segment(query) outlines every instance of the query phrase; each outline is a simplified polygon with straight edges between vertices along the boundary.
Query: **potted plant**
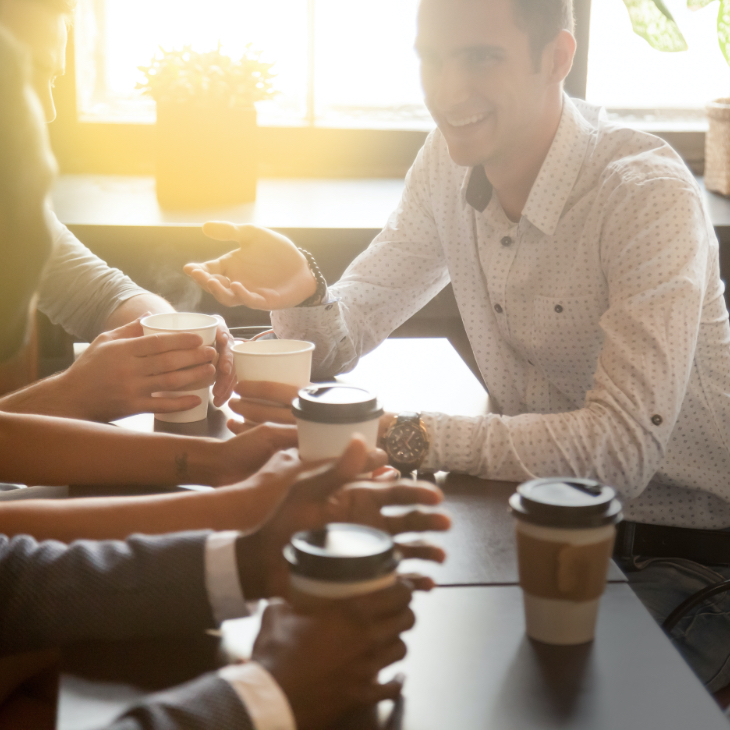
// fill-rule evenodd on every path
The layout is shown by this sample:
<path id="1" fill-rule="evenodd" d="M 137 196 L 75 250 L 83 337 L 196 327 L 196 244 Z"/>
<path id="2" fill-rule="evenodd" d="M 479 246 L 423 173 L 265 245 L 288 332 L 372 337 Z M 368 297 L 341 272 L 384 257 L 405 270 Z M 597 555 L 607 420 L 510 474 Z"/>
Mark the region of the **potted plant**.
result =
<path id="1" fill-rule="evenodd" d="M 705 140 L 705 162 L 704 180 L 706 189 L 730 196 L 730 98 L 721 98 L 708 103 L 707 107 L 708 121 L 708 129 Z M 651 46 L 661 51 L 685 51 L 688 46 L 675 20 L 662 0 L 624 0 L 630 15 L 634 31 L 649 42 Z M 720 48 L 726 60 L 730 65 L 730 0 L 720 0 L 717 23 L 717 35 Z M 708 5 L 716 0 L 687 0 L 688 8 L 696 10 Z"/>
<path id="2" fill-rule="evenodd" d="M 222 52 L 221 47 L 207 52 L 196 52 L 189 45 L 178 51 L 162 49 L 147 67 L 139 67 L 146 79 L 136 87 L 155 100 L 157 109 L 155 142 L 157 196 L 160 206 L 170 208 L 200 208 L 235 204 L 255 200 L 257 171 L 257 119 L 255 103 L 269 99 L 274 95 L 272 64 L 261 62 L 259 53 L 249 43 L 240 59 L 233 59 Z"/>

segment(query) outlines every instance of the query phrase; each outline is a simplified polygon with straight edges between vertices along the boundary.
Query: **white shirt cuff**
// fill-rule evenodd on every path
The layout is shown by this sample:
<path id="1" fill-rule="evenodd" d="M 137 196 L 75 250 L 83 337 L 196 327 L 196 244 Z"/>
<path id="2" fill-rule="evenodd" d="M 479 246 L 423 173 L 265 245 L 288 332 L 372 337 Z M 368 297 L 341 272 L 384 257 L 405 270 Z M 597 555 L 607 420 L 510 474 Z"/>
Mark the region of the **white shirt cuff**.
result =
<path id="1" fill-rule="evenodd" d="M 218 675 L 233 687 L 246 708 L 256 730 L 296 730 L 296 721 L 286 696 L 270 673 L 255 661 L 242 664 L 230 665 L 219 670 Z"/>
<path id="2" fill-rule="evenodd" d="M 235 546 L 237 539 L 241 533 L 234 531 L 212 532 L 206 540 L 205 551 L 205 583 L 209 601 L 215 621 L 219 624 L 225 620 L 249 615 L 249 613 L 240 583 Z"/>

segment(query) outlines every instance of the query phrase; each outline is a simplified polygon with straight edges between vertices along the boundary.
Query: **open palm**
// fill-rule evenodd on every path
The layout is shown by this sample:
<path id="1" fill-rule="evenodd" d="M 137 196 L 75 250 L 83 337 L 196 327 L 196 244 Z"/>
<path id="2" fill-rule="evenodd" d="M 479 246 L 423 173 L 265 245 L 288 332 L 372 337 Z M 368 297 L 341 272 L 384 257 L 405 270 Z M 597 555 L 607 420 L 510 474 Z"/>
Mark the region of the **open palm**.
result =
<path id="1" fill-rule="evenodd" d="M 244 305 L 254 309 L 274 310 L 295 307 L 316 291 L 316 281 L 309 268 L 306 258 L 288 238 L 270 230 L 250 225 L 238 225 L 222 222 L 209 222 L 202 227 L 205 235 L 216 240 L 237 242 L 240 248 L 213 260 L 203 263 L 190 263 L 185 265 L 184 270 L 196 283 L 226 306 Z"/>

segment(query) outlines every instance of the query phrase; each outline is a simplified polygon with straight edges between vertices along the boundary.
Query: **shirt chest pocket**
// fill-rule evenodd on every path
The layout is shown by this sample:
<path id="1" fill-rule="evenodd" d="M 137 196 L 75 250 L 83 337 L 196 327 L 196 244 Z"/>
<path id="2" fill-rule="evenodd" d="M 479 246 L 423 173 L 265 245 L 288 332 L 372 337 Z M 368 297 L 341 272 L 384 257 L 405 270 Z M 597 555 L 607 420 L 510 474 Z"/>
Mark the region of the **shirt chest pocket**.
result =
<path id="1" fill-rule="evenodd" d="M 603 343 L 603 332 L 599 325 L 599 320 L 604 310 L 603 304 L 594 297 L 550 297 L 536 296 L 533 301 L 533 321 L 532 346 L 534 361 L 549 381 L 579 406 L 583 403 L 586 392 L 591 388 L 598 357 Z"/>

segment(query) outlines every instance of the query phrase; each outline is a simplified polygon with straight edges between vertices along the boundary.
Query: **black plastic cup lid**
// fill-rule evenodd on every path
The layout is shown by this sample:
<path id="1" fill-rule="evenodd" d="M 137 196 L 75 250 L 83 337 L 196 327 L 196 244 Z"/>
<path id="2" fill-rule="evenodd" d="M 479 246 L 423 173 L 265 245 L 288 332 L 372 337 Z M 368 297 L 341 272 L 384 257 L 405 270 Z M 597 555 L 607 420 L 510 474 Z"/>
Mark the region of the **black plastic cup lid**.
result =
<path id="1" fill-rule="evenodd" d="M 520 485 L 509 501 L 511 509 L 517 519 L 538 525 L 561 528 L 589 528 L 618 523 L 622 519 L 621 502 L 617 499 L 615 490 L 594 480 L 579 478 L 544 478 L 529 481 Z"/>
<path id="2" fill-rule="evenodd" d="M 380 405 L 376 396 L 366 389 L 342 383 L 326 383 L 307 386 L 299 391 L 298 396 L 292 403 L 292 412 L 298 419 L 331 424 L 357 423 L 373 420 L 383 415 L 384 411 Z"/>
<path id="3" fill-rule="evenodd" d="M 373 579 L 392 573 L 398 566 L 400 557 L 389 534 L 377 529 L 355 524 L 343 523 L 332 523 L 321 529 L 296 533 L 284 550 L 284 555 L 293 574 L 313 579 L 335 582 L 353 582 Z"/>

